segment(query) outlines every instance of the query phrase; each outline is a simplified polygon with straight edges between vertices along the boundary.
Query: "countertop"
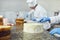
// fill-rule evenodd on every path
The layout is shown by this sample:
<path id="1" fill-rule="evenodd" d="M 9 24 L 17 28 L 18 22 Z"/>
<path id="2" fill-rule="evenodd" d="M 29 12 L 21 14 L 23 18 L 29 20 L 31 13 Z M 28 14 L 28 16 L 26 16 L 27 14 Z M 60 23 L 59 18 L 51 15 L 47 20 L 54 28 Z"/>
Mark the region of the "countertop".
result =
<path id="1" fill-rule="evenodd" d="M 16 29 L 16 26 L 13 26 L 11 30 L 11 39 L 9 40 L 23 40 L 23 34 L 22 30 L 18 29 Z M 56 38 L 52 36 L 46 31 L 44 31 L 40 37 L 41 37 L 41 40 L 57 40 Z M 47 39 L 47 38 L 48 38 L 49 39 Z"/>

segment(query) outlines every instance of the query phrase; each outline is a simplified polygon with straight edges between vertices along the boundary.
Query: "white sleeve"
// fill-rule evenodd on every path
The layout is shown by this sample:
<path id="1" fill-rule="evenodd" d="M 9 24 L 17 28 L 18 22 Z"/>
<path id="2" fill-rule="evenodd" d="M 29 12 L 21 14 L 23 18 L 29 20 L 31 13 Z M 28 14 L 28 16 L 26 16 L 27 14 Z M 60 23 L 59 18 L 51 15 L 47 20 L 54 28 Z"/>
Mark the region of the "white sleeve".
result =
<path id="1" fill-rule="evenodd" d="M 29 11 L 26 15 L 25 13 L 26 17 L 25 15 L 25 20 L 30 20 L 32 18 L 30 17 L 31 15 L 34 11 L 35 10 L 33 10 Z"/>
<path id="2" fill-rule="evenodd" d="M 49 21 L 52 23 L 59 23 L 60 21 L 60 13 L 58 16 L 50 17 L 51 20 Z"/>
<path id="3" fill-rule="evenodd" d="M 60 37 L 60 35 L 58 34 L 53 34 L 55 35 L 53 36 Z"/>
<path id="4" fill-rule="evenodd" d="M 29 14 L 33 13 L 34 11 L 35 10 L 31 10 L 30 12 L 29 10 Z"/>

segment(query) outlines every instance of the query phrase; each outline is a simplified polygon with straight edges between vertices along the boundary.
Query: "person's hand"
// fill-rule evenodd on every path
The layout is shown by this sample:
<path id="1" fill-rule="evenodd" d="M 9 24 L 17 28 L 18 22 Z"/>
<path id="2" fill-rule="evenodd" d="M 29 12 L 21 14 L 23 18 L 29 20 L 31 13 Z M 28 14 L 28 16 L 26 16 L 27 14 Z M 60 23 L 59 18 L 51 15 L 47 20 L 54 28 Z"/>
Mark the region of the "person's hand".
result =
<path id="1" fill-rule="evenodd" d="M 37 21 L 34 17 L 32 20 L 33 21 Z"/>
<path id="2" fill-rule="evenodd" d="M 60 28 L 55 28 L 53 29 L 49 32 L 51 35 L 57 34 L 60 34 Z"/>
<path id="3" fill-rule="evenodd" d="M 40 21 L 41 23 L 45 22 L 50 21 L 50 18 L 48 17 L 43 17 Z"/>

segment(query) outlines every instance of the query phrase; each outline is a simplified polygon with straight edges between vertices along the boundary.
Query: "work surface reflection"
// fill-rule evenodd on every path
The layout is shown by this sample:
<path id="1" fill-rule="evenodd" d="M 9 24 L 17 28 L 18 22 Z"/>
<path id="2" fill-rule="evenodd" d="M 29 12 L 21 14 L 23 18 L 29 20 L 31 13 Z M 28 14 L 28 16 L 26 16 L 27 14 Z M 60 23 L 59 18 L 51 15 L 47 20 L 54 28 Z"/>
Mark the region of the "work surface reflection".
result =
<path id="1" fill-rule="evenodd" d="M 28 33 L 23 33 L 23 31 L 19 29 L 19 26 L 18 28 L 15 26 L 13 26 L 11 30 L 11 39 L 9 40 L 24 40 L 23 36 L 26 35 L 29 35 L 29 36 L 29 37 L 33 35 L 33 34 L 30 35 Z M 41 40 L 58 40 L 56 38 L 52 36 L 46 31 L 43 32 L 43 34 L 42 32 L 40 37 L 39 34 L 36 36 L 36 38 L 39 38 L 37 36 L 39 36 Z M 29 40 L 33 40 L 35 39 L 31 39 Z M 23 35 L 23 34 L 24 34 L 25 35 Z M 40 39 L 38 39 L 38 40 L 39 40 Z"/>

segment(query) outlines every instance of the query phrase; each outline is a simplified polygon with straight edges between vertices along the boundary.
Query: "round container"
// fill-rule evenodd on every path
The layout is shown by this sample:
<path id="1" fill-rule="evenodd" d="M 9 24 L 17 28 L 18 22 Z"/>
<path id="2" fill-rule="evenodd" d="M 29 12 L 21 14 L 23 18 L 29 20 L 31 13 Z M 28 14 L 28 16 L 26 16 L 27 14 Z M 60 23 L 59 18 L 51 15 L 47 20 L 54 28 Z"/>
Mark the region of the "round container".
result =
<path id="1" fill-rule="evenodd" d="M 23 30 L 24 28 L 23 32 L 32 33 L 40 33 L 44 31 L 43 28 L 43 24 L 41 23 L 24 23 L 24 27 Z"/>
<path id="2" fill-rule="evenodd" d="M 44 31 L 43 26 L 43 24 L 41 23 L 25 23 L 24 25 L 23 36 L 23 40 L 41 40 L 40 37 L 41 33 Z"/>
<path id="3" fill-rule="evenodd" d="M 46 31 L 45 32 L 44 27 L 46 27 L 48 24 L 43 25 L 45 24 L 43 23 L 24 23 L 24 27 L 23 34 L 23 40 L 57 40 L 57 39 L 49 34 L 50 33 Z M 48 28 L 49 28 L 49 27 L 48 26 Z M 46 26 L 45 26 L 45 25 L 46 25 Z"/>

